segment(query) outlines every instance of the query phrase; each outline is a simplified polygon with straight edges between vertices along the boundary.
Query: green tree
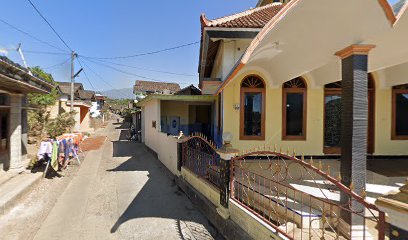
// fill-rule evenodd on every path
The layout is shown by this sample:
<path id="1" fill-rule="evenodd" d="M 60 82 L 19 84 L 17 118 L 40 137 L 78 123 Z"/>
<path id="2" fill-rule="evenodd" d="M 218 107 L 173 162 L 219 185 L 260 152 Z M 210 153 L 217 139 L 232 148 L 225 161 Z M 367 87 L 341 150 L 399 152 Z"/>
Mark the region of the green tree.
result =
<path id="1" fill-rule="evenodd" d="M 56 88 L 53 88 L 49 94 L 39 94 L 31 93 L 33 94 L 28 94 L 28 102 L 33 105 L 46 108 L 46 107 L 54 104 L 58 97 L 58 93 Z M 39 67 L 37 66 L 30 69 L 34 75 L 46 81 L 55 85 L 57 85 L 56 84 L 51 74 L 47 73 Z"/>
<path id="2" fill-rule="evenodd" d="M 32 73 L 36 76 L 46 81 L 55 85 L 49 94 L 28 94 L 27 99 L 29 104 L 36 107 L 36 111 L 30 111 L 28 115 L 29 133 L 30 137 L 34 137 L 36 141 L 40 141 L 43 137 L 48 135 L 49 137 L 54 138 L 64 133 L 71 131 L 71 128 L 75 125 L 74 114 L 76 113 L 65 113 L 60 115 L 55 119 L 50 119 L 49 107 L 55 104 L 58 99 L 59 95 L 57 90 L 56 83 L 53 78 L 51 74 L 47 73 L 38 66 L 31 68 Z"/>

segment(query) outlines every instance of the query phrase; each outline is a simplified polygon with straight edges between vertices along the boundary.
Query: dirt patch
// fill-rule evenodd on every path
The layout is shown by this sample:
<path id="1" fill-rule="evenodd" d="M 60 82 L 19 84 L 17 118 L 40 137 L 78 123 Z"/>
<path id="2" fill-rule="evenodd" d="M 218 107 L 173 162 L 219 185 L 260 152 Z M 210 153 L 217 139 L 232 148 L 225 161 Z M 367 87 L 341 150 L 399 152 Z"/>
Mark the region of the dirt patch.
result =
<path id="1" fill-rule="evenodd" d="M 94 136 L 96 137 L 92 137 L 88 138 L 81 143 L 81 150 L 85 152 L 87 151 L 96 150 L 100 149 L 106 140 L 107 137 L 105 136 Z"/>

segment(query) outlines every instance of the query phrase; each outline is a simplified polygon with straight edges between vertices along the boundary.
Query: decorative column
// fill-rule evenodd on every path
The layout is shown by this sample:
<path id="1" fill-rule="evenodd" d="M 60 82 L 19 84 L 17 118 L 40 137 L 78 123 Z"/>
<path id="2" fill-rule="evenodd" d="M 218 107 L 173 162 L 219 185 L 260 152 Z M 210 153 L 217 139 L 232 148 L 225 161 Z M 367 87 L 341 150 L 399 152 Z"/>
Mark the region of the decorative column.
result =
<path id="1" fill-rule="evenodd" d="M 217 150 L 217 152 L 220 156 L 220 177 L 219 181 L 220 185 L 220 203 L 223 207 L 228 208 L 228 203 L 230 195 L 230 178 L 231 160 L 239 154 L 239 150 L 232 148 L 232 145 L 230 143 L 232 139 L 232 135 L 228 133 L 224 133 L 223 138 L 224 142 L 223 147 Z"/>
<path id="2" fill-rule="evenodd" d="M 23 171 L 22 154 L 22 100 L 23 95 L 19 94 L 10 94 L 10 109 L 9 132 L 9 139 L 10 157 L 10 161 L 9 170 L 14 171 Z"/>
<path id="3" fill-rule="evenodd" d="M 375 203 L 378 208 L 388 214 L 386 220 L 390 225 L 389 234 L 390 240 L 402 240 L 408 239 L 408 178 L 406 184 L 402 187 L 401 187 L 399 192 L 397 192 L 378 198 Z"/>
<path id="4" fill-rule="evenodd" d="M 340 171 L 343 184 L 352 188 L 357 194 L 361 194 L 365 188 L 366 180 L 367 142 L 368 114 L 368 99 L 367 95 L 368 87 L 367 68 L 369 51 L 375 47 L 374 45 L 352 45 L 336 53 L 342 60 L 342 125 L 341 150 L 342 148 L 341 158 Z M 364 219 L 348 212 L 342 210 L 341 215 L 346 233 L 352 234 L 354 239 L 367 230 L 362 228 Z M 351 201 L 351 207 L 352 211 L 359 212 L 363 211 L 364 207 L 356 201 Z M 350 199 L 348 195 L 341 194 L 341 203 L 347 203 Z"/>

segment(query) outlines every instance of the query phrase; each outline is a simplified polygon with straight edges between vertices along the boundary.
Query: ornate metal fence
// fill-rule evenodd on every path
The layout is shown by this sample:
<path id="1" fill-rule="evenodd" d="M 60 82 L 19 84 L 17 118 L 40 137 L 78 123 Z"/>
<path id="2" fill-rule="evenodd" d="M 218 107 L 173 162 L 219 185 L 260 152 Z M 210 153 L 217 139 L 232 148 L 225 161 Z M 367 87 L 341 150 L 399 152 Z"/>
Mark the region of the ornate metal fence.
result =
<path id="1" fill-rule="evenodd" d="M 204 136 L 200 135 L 201 136 L 194 136 L 186 138 L 182 145 L 182 165 L 200 177 L 206 180 L 218 188 L 220 188 L 221 181 L 220 180 L 220 158 L 219 154 L 217 154 L 215 145 L 211 142 L 207 140 Z"/>
<path id="2" fill-rule="evenodd" d="M 294 156 L 274 151 L 257 151 L 234 158 L 231 165 L 231 198 L 238 203 L 262 219 L 282 235 L 290 239 L 385 239 L 385 215 L 374 205 L 366 201 L 364 192 L 359 195 L 353 192 L 353 187 L 347 187 L 341 183 L 341 177 L 334 178 L 330 176 L 330 166 L 326 165 L 321 162 L 314 163 L 312 159 L 305 161 L 303 157 L 299 159 Z M 356 206 L 360 206 L 360 211 L 356 211 Z"/>

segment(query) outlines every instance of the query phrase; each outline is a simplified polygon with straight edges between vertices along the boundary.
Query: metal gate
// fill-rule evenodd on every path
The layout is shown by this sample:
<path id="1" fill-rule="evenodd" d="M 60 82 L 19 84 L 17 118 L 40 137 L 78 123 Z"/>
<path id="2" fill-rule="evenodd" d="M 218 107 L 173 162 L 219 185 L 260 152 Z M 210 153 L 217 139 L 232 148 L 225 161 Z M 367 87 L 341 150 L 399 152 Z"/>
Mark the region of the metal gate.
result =
<path id="1" fill-rule="evenodd" d="M 252 152 L 233 158 L 231 166 L 231 198 L 236 202 L 262 219 L 280 234 L 290 239 L 384 239 L 385 217 L 384 212 L 380 211 L 374 204 L 368 203 L 365 199 L 366 192 L 358 194 L 353 191 L 353 186 L 347 187 L 341 183 L 341 178 L 330 176 L 330 166 L 321 161 L 315 162 L 311 159 L 307 160 L 279 152 L 265 150 Z"/>
<path id="2" fill-rule="evenodd" d="M 194 173 L 198 176 L 204 179 L 212 184 L 218 188 L 220 188 L 220 155 L 216 152 L 216 148 L 214 144 L 201 135 L 202 136 L 194 136 L 188 137 L 183 141 L 182 146 L 182 165 Z"/>

